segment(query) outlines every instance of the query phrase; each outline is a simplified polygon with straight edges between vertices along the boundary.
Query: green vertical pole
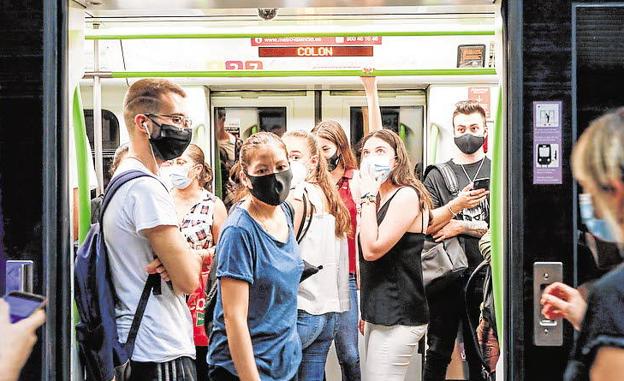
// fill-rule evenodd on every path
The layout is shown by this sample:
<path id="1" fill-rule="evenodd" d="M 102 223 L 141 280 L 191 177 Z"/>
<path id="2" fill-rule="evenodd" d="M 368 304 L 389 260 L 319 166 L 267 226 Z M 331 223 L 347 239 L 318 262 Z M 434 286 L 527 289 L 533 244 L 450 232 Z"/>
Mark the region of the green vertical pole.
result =
<path id="1" fill-rule="evenodd" d="M 491 262 L 496 322 L 498 330 L 498 336 L 500 343 L 500 347 L 504 348 L 504 286 L 504 270 L 505 260 L 504 256 L 505 252 L 504 240 L 505 234 L 505 205 L 504 201 L 505 185 L 505 166 L 504 168 L 505 154 L 504 137 L 505 137 L 502 108 L 502 89 L 499 88 L 498 103 L 497 107 L 492 146 L 493 150 L 492 154 L 491 191 L 490 197 L 491 203 L 490 222 L 492 238 L 492 249 Z"/>
<path id="2" fill-rule="evenodd" d="M 399 131 L 399 136 L 404 143 L 406 142 L 407 130 L 406 132 L 407 128 L 406 124 L 400 123 L 398 133 Z"/>
<path id="3" fill-rule="evenodd" d="M 73 105 L 72 109 L 73 115 L 73 128 L 75 148 L 78 183 L 78 189 L 79 227 L 79 243 L 83 242 L 90 228 L 91 214 L 89 180 L 89 161 L 91 158 L 81 98 L 80 90 L 79 86 L 76 86 L 73 97 Z"/>

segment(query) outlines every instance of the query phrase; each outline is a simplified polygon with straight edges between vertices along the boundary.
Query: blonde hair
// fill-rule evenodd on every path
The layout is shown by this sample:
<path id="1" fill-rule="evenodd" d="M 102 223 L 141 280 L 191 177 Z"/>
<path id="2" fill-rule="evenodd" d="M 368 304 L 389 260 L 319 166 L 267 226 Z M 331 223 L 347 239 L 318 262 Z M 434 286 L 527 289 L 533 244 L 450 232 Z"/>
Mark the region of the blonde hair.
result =
<path id="1" fill-rule="evenodd" d="M 368 140 L 373 137 L 378 138 L 390 145 L 395 152 L 396 156 L 396 166 L 392 171 L 389 178 L 394 185 L 399 186 L 408 186 L 414 188 L 419 197 L 421 211 L 428 210 L 430 212 L 433 206 L 430 195 L 422 182 L 416 179 L 407 151 L 403 142 L 398 135 L 391 130 L 387 129 L 384 129 L 372 132 L 362 139 L 361 146 L 363 147 Z"/>
<path id="2" fill-rule="evenodd" d="M 305 131 L 297 130 L 295 131 L 290 131 L 284 134 L 284 138 L 289 137 L 304 140 L 312 157 L 317 156 L 317 166 L 313 170 L 314 179 L 319 185 L 327 198 L 329 205 L 329 212 L 336 218 L 335 234 L 338 238 L 351 233 L 351 222 L 349 213 L 331 179 L 330 174 L 327 168 L 327 162 L 323 156 L 318 142 L 314 135 Z"/>
<path id="3" fill-rule="evenodd" d="M 340 155 L 339 162 L 345 170 L 350 170 L 357 169 L 357 163 L 348 141 L 347 137 L 342 127 L 338 122 L 331 120 L 319 122 L 312 130 L 312 133 L 321 138 L 327 139 L 337 146 L 337 151 Z"/>
<path id="4" fill-rule="evenodd" d="M 592 191 L 592 196 L 605 215 L 612 223 L 620 225 L 624 217 L 621 209 L 615 210 L 607 204 L 607 195 L 613 191 L 612 182 L 623 182 L 624 168 L 624 106 L 613 112 L 606 114 L 591 122 L 589 126 L 581 135 L 572 151 L 572 167 L 575 178 L 584 186 L 589 186 Z"/>

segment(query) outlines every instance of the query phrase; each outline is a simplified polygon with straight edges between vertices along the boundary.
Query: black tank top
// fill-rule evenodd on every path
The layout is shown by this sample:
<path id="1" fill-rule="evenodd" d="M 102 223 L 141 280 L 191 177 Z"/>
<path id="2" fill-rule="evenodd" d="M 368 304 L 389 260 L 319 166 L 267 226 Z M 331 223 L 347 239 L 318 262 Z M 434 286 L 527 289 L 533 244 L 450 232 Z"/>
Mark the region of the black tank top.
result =
<path id="1" fill-rule="evenodd" d="M 421 253 L 424 245 L 425 235 L 421 233 L 406 232 L 394 246 L 381 258 L 375 261 L 364 261 L 361 246 L 359 251 L 360 265 L 361 295 L 361 309 L 362 319 L 373 324 L 389 326 L 395 325 L 414 326 L 427 324 L 429 319 L 429 312 L 424 290 L 421 260 Z M 384 219 L 390 204 L 398 191 L 377 211 L 377 222 L 379 226 Z"/>

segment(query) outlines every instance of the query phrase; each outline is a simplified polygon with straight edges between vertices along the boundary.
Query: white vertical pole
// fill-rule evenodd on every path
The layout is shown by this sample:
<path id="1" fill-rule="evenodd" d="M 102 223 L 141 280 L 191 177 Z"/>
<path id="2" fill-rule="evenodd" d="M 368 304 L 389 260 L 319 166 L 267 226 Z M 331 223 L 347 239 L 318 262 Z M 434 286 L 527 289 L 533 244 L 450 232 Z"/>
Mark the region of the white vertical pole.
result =
<path id="1" fill-rule="evenodd" d="M 102 194 L 104 190 L 103 169 L 103 155 L 102 132 L 102 117 L 101 94 L 101 78 L 96 74 L 93 78 L 93 117 L 94 139 L 95 163 L 95 169 L 98 183 L 97 188 L 97 194 Z M 94 39 L 94 72 L 98 73 L 100 69 L 99 64 L 99 41 Z M 97 28 L 96 24 L 93 28 Z"/>

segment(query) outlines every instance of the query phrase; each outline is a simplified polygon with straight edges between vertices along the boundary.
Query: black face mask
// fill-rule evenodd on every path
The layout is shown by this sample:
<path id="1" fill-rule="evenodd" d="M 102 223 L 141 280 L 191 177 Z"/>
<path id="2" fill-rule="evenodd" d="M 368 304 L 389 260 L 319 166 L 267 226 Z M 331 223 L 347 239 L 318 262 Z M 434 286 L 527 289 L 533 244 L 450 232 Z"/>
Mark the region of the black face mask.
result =
<path id="1" fill-rule="evenodd" d="M 340 156 L 338 152 L 338 150 L 334 155 L 327 159 L 328 169 L 329 172 L 333 172 L 337 167 L 339 162 Z"/>
<path id="2" fill-rule="evenodd" d="M 250 191 L 252 195 L 264 203 L 275 206 L 279 205 L 288 198 L 292 177 L 292 173 L 290 169 L 278 173 L 261 176 L 252 176 L 247 173 L 247 176 L 250 180 L 252 187 Z"/>
<path id="3" fill-rule="evenodd" d="M 149 141 L 156 158 L 165 161 L 171 160 L 181 156 L 191 142 L 192 136 L 192 131 L 189 129 L 182 129 L 172 125 L 164 124 L 159 124 L 152 120 L 152 121 L 156 127 L 150 137 Z"/>
<path id="4" fill-rule="evenodd" d="M 485 140 L 485 136 L 477 136 L 467 133 L 460 136 L 455 137 L 454 141 L 456 145 L 463 153 L 468 154 L 473 154 L 483 146 Z"/>

